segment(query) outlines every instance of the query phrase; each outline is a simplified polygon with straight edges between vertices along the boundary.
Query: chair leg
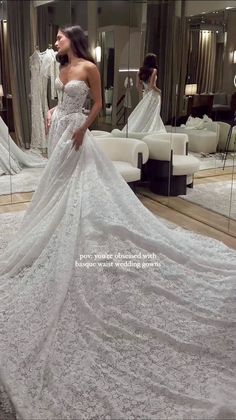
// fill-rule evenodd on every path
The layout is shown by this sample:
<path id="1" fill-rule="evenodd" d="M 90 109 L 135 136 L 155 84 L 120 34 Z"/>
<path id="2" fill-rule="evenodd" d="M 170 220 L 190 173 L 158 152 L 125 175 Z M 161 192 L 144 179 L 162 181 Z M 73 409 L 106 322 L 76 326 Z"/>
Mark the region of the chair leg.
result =
<path id="1" fill-rule="evenodd" d="M 150 186 L 150 190 L 155 193 L 159 195 L 167 196 L 171 196 L 186 195 L 187 190 L 186 187 L 186 177 L 185 175 L 181 176 L 176 176 L 170 175 L 170 179 L 166 177 L 158 178 L 152 180 Z"/>
<path id="2" fill-rule="evenodd" d="M 128 182 L 129 187 L 130 187 L 135 194 L 136 194 L 137 190 L 136 186 L 136 182 Z"/>
<path id="3" fill-rule="evenodd" d="M 193 188 L 194 184 L 194 176 L 193 174 L 192 181 L 190 184 L 187 184 L 188 189 L 189 188 Z"/>

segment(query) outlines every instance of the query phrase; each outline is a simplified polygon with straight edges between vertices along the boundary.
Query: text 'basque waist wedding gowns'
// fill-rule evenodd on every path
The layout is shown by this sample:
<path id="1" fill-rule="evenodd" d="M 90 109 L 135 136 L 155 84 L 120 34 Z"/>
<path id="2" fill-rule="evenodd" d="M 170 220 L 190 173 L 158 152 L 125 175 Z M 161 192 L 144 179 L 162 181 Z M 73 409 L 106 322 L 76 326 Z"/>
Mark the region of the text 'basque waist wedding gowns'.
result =
<path id="1" fill-rule="evenodd" d="M 164 125 L 160 115 L 161 107 L 161 97 L 159 93 L 153 89 L 149 89 L 148 83 L 142 82 L 144 89 L 143 93 L 143 97 L 137 105 L 129 116 L 128 121 L 121 131 L 125 133 L 127 129 L 130 132 L 148 133 L 151 132 L 166 132 L 166 129 Z"/>
<path id="2" fill-rule="evenodd" d="M 236 314 L 235 294 L 236 288 L 236 253 L 221 243 L 181 229 L 171 229 L 145 208 L 96 143 L 96 138 L 87 130 L 79 150 L 72 149 L 72 134 L 87 118 L 82 113 L 82 107 L 89 89 L 84 81 L 71 81 L 64 86 L 58 79 L 64 93 L 61 101 L 54 113 L 49 135 L 50 158 L 20 228 L 0 259 L 0 381 L 2 410 L 15 412 L 17 419 L 37 420 L 86 419 L 214 419 L 236 418 L 236 354 L 235 350 Z"/>

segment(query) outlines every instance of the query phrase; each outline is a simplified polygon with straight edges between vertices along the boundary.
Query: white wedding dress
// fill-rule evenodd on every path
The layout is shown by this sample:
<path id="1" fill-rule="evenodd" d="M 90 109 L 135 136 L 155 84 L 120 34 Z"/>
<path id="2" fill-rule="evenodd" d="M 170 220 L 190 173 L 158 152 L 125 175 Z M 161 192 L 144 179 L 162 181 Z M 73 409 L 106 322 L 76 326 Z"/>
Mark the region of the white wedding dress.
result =
<path id="1" fill-rule="evenodd" d="M 149 89 L 148 82 L 142 81 L 144 90 L 143 91 L 143 98 L 141 99 L 128 118 L 127 124 L 123 127 L 121 131 L 124 132 L 128 131 L 131 132 L 147 133 L 156 132 L 164 132 L 165 134 L 166 130 L 160 115 L 161 107 L 161 97 L 159 93 L 153 89 Z"/>
<path id="2" fill-rule="evenodd" d="M 47 149 L 47 136 L 45 133 L 45 121 L 48 110 L 48 84 L 50 79 L 50 93 L 51 99 L 55 99 L 57 97 L 57 93 L 55 89 L 55 80 L 56 76 L 59 72 L 59 64 L 56 60 L 56 53 L 51 47 L 45 50 L 47 51 L 40 52 L 36 49 L 30 58 L 30 65 L 31 77 L 30 81 L 31 91 L 31 117 L 32 121 L 31 140 L 31 146 L 34 148 Z"/>
<path id="3" fill-rule="evenodd" d="M 49 135 L 50 145 L 50 158 L 20 228 L 0 259 L 0 381 L 2 410 L 15 412 L 17 419 L 31 420 L 82 419 L 227 419 L 236 417 L 236 252 L 217 241 L 180 229 L 172 230 L 146 209 L 96 143 L 96 139 L 88 129 L 78 152 L 72 146 L 71 136 L 87 117 L 82 114 L 82 107 L 89 89 L 84 81 L 71 81 L 64 86 L 57 80 L 65 94 L 54 113 Z"/>
<path id="4" fill-rule="evenodd" d="M 0 117 L 0 175 L 13 175 L 19 173 L 23 167 L 45 167 L 47 161 L 45 158 L 28 153 L 18 147 L 9 134 L 8 128 L 4 121 Z"/>

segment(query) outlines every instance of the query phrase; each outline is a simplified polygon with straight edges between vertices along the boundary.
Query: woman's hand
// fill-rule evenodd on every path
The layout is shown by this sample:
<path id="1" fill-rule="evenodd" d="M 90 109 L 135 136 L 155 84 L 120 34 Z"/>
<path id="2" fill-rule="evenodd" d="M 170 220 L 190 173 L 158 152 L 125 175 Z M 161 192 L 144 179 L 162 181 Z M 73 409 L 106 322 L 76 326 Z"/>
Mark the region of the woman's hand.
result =
<path id="1" fill-rule="evenodd" d="M 72 137 L 73 143 L 72 148 L 75 147 L 75 150 L 78 150 L 83 141 L 84 136 L 86 131 L 86 128 L 80 127 L 80 128 L 76 130 Z"/>
<path id="2" fill-rule="evenodd" d="M 46 134 L 48 134 L 51 123 L 52 117 L 53 112 L 54 112 L 57 107 L 56 105 L 55 107 L 49 110 L 48 110 L 46 119 L 45 124 L 45 130 Z"/>

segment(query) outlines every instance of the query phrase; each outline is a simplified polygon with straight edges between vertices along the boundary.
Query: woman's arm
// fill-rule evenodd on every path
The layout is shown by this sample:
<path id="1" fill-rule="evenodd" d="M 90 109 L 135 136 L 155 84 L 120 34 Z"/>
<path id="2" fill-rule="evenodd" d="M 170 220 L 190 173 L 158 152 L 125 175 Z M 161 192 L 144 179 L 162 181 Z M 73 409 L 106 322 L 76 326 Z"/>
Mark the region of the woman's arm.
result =
<path id="1" fill-rule="evenodd" d="M 55 110 L 57 106 L 55 106 L 55 107 L 49 110 L 48 110 L 45 123 L 45 133 L 48 134 L 52 119 L 52 115 Z"/>
<path id="2" fill-rule="evenodd" d="M 57 106 L 54 107 L 48 111 L 51 113 L 51 116 L 55 110 Z"/>
<path id="3" fill-rule="evenodd" d="M 93 101 L 94 102 L 90 112 L 87 117 L 86 120 L 80 128 L 86 130 L 92 124 L 102 108 L 102 104 L 101 83 L 100 74 L 96 65 L 95 65 L 88 68 L 88 80 L 90 88 L 90 91 Z"/>
<path id="4" fill-rule="evenodd" d="M 101 83 L 100 74 L 98 69 L 95 64 L 88 67 L 87 75 L 87 79 L 89 83 L 91 96 L 94 102 L 90 112 L 87 117 L 84 123 L 77 129 L 72 137 L 73 141 L 73 148 L 75 145 L 75 150 L 78 150 L 83 140 L 84 135 L 86 131 L 90 126 L 93 122 L 99 113 L 102 108 L 102 104 Z"/>

